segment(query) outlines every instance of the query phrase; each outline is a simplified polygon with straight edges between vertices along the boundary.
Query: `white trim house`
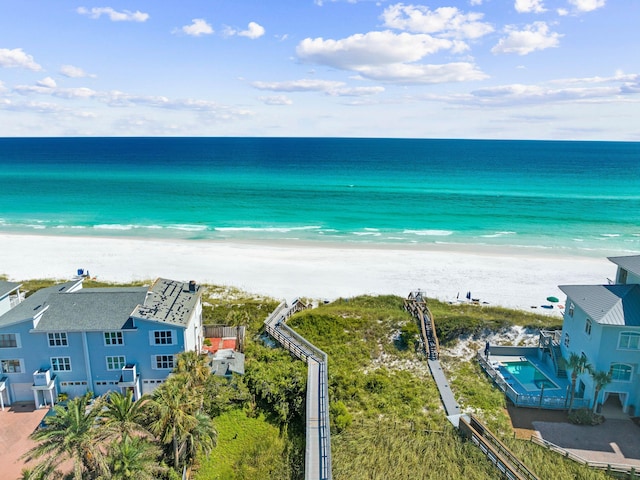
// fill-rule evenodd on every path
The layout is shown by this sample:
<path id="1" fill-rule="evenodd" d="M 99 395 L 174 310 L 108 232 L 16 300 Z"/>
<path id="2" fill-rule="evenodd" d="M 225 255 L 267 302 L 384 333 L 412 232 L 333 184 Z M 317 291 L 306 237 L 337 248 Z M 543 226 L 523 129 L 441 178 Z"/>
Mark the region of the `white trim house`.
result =
<path id="1" fill-rule="evenodd" d="M 617 397 L 623 412 L 636 415 L 640 407 L 640 255 L 636 256 L 612 257 L 608 259 L 617 265 L 616 280 L 610 284 L 602 285 L 568 285 L 558 287 L 567 295 L 560 346 L 565 360 L 572 353 L 585 356 L 596 371 L 610 372 L 613 380 L 602 389 L 596 402 L 602 404 L 612 397 Z M 583 373 L 578 377 L 577 388 L 578 395 L 593 399 L 595 392 L 595 385 L 589 373 Z"/>
<path id="2" fill-rule="evenodd" d="M 173 368 L 176 354 L 188 350 L 200 351 L 203 339 L 201 289 L 195 282 L 182 282 L 159 278 L 149 287 L 82 288 L 82 279 L 39 290 L 0 316 L 0 400 L 3 406 L 15 401 L 35 401 L 37 405 L 53 403 L 58 393 L 65 392 L 72 398 L 90 391 L 99 396 L 112 390 L 133 391 L 135 399 L 151 391 L 165 380 Z"/>

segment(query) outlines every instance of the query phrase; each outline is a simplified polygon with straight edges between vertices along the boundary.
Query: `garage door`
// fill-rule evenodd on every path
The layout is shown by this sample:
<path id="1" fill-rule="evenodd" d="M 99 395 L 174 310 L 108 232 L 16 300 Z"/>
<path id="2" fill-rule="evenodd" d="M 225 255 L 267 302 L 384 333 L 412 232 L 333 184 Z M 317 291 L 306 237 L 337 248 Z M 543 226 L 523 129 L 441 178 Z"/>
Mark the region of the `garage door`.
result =
<path id="1" fill-rule="evenodd" d="M 27 401 L 34 402 L 34 397 L 32 388 L 32 383 L 13 383 L 9 386 L 11 387 L 11 398 L 12 402 Z"/>

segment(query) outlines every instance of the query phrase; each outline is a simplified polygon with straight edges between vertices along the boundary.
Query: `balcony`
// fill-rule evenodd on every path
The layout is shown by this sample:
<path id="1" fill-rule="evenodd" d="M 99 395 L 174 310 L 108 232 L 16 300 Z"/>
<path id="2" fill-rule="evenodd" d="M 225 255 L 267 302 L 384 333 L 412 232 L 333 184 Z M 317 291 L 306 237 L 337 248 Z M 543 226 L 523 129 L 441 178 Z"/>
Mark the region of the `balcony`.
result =
<path id="1" fill-rule="evenodd" d="M 39 369 L 33 373 L 34 386 L 39 387 L 46 387 L 50 384 L 51 380 L 51 373 L 50 369 Z"/>

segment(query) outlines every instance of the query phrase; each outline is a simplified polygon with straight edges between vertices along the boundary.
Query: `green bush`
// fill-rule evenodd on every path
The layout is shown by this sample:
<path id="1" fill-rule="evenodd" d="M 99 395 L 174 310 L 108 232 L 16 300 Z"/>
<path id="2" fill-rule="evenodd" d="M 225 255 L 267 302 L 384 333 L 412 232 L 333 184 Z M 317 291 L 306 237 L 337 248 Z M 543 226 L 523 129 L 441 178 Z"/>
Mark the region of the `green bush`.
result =
<path id="1" fill-rule="evenodd" d="M 576 410 L 569 414 L 568 419 L 570 423 L 578 425 L 586 425 L 591 426 L 598 425 L 604 422 L 604 416 L 594 413 L 589 409 L 584 408 Z"/>

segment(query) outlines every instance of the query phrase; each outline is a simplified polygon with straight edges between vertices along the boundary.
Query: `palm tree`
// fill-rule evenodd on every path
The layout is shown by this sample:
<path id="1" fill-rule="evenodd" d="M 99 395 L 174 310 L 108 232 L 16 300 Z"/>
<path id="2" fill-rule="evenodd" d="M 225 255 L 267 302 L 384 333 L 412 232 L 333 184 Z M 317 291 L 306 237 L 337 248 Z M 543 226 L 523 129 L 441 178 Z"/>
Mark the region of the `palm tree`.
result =
<path id="1" fill-rule="evenodd" d="M 148 430 L 144 427 L 147 416 L 146 407 L 150 397 L 144 396 L 137 401 L 133 401 L 133 392 L 129 391 L 124 395 L 118 392 L 111 392 L 105 408 L 102 413 L 102 428 L 107 436 L 122 439 L 130 438 L 134 434 L 149 435 Z"/>
<path id="2" fill-rule="evenodd" d="M 217 432 L 211 418 L 206 414 L 198 411 L 195 415 L 197 420 L 197 424 L 195 428 L 189 432 L 185 440 L 185 450 L 184 454 L 187 462 L 193 462 L 199 450 L 203 454 L 208 457 L 212 450 L 216 447 L 217 441 Z"/>
<path id="3" fill-rule="evenodd" d="M 197 408 L 194 399 L 189 390 L 185 389 L 178 381 L 168 381 L 155 390 L 149 403 L 149 408 L 153 419 L 148 428 L 164 445 L 171 445 L 173 465 L 177 470 L 180 466 L 180 459 L 179 454 L 188 435 L 197 425 L 198 421 L 195 415 Z"/>
<path id="4" fill-rule="evenodd" d="M 583 373 L 592 371 L 592 366 L 588 362 L 586 356 L 577 354 L 573 351 L 569 357 L 568 361 L 565 361 L 566 369 L 571 371 L 571 388 L 569 406 L 569 413 L 572 412 L 575 395 L 575 390 L 578 376 Z"/>
<path id="5" fill-rule="evenodd" d="M 109 445 L 107 457 L 108 473 L 101 477 L 98 477 L 99 480 L 155 480 L 165 473 L 168 468 L 159 461 L 162 452 L 160 448 L 154 445 L 144 438 L 138 437 L 131 437 L 125 436 L 122 440 L 116 439 Z"/>
<path id="6" fill-rule="evenodd" d="M 22 456 L 28 460 L 43 458 L 42 462 L 34 467 L 31 473 L 35 478 L 46 472 L 53 472 L 59 464 L 68 459 L 73 460 L 73 479 L 82 480 L 84 474 L 104 473 L 106 467 L 100 445 L 103 438 L 95 427 L 96 420 L 101 411 L 103 403 L 99 397 L 90 408 L 88 404 L 89 399 L 86 395 L 69 401 L 66 406 L 54 405 L 55 415 L 46 418 L 46 426 L 34 432 L 30 437 L 39 443 Z"/>
<path id="7" fill-rule="evenodd" d="M 207 356 L 199 354 L 194 351 L 186 351 L 177 355 L 176 362 L 176 366 L 173 373 L 182 374 L 186 374 L 187 387 L 202 387 L 210 374 L 210 370 L 207 363 Z"/>
<path id="8" fill-rule="evenodd" d="M 611 372 L 597 371 L 591 373 L 591 375 L 595 385 L 594 399 L 593 406 L 593 412 L 595 415 L 597 407 L 599 395 L 602 389 L 606 386 L 612 381 L 612 377 Z"/>

